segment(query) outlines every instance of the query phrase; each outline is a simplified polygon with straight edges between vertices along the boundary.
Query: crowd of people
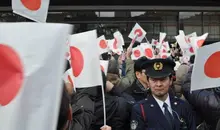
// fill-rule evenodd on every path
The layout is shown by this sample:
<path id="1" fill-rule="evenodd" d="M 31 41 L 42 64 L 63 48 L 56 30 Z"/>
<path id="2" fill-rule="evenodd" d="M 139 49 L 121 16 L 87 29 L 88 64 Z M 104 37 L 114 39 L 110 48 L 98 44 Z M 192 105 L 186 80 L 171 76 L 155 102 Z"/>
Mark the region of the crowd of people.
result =
<path id="1" fill-rule="evenodd" d="M 77 88 L 75 92 L 74 90 L 69 82 L 64 82 L 64 88 L 61 103 L 57 130 L 130 130 L 210 130 L 220 130 L 220 110 L 220 88 L 207 89 L 192 91 L 190 91 L 191 75 L 194 64 L 195 55 L 188 57 L 181 56 L 181 51 L 177 48 L 172 48 L 170 57 L 166 59 L 154 58 L 156 59 L 149 59 L 144 56 L 136 60 L 131 59 L 132 50 L 128 48 L 125 54 L 125 58 L 116 54 L 111 54 L 105 53 L 101 55 L 102 60 L 109 60 L 107 75 L 102 72 L 103 84 L 105 91 L 106 125 L 104 126 L 103 102 L 101 86 L 94 86 L 86 88 Z M 66 70 L 70 68 L 68 62 Z"/>

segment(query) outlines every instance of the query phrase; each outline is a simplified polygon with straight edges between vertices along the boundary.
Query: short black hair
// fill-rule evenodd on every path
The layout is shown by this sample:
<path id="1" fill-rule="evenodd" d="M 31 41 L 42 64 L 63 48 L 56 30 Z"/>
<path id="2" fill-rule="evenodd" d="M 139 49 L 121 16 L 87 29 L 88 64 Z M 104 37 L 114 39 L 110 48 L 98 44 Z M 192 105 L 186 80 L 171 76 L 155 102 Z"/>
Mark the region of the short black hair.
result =
<path id="1" fill-rule="evenodd" d="M 64 72 L 71 68 L 71 66 L 68 60 L 66 60 L 65 63 L 65 67 L 64 70 L 65 68 Z"/>
<path id="2" fill-rule="evenodd" d="M 110 60 L 111 59 L 111 55 L 109 54 L 108 53 L 108 52 L 101 54 L 102 59 L 105 60 Z"/>
<path id="3" fill-rule="evenodd" d="M 192 55 L 191 57 L 190 55 L 190 60 L 189 60 L 191 64 L 194 64 L 195 56 L 196 55 Z"/>
<path id="4" fill-rule="evenodd" d="M 64 81 L 63 83 L 63 89 L 60 106 L 59 115 L 58 119 L 57 130 L 62 130 L 67 122 L 68 120 L 69 113 L 70 111 L 70 106 L 69 108 L 70 102 L 70 98 L 66 89 L 65 86 Z"/>

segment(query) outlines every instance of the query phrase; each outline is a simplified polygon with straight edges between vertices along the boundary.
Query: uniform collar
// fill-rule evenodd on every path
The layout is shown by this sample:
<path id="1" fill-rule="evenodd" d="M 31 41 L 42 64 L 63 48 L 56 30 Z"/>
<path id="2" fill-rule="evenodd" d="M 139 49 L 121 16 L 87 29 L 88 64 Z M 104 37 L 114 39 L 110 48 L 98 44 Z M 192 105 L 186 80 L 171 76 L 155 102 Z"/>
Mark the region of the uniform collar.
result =
<path id="1" fill-rule="evenodd" d="M 163 113 L 164 113 L 163 103 L 164 104 L 165 102 L 168 106 L 168 109 L 171 114 L 172 112 L 170 100 L 169 93 L 165 101 L 162 101 L 158 99 L 153 95 L 152 95 L 154 99 L 155 99 Z"/>

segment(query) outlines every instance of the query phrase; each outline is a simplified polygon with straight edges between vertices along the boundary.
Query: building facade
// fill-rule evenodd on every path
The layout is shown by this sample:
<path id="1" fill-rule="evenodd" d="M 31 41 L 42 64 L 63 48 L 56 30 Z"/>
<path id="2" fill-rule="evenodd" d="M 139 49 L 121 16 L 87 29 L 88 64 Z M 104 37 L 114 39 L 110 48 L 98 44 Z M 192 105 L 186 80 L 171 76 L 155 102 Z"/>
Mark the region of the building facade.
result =
<path id="1" fill-rule="evenodd" d="M 51 0 L 51 3 L 48 16 L 47 22 L 68 23 L 75 25 L 74 32 L 80 32 L 89 30 L 94 29 L 98 29 L 98 35 L 105 35 L 107 39 L 113 38 L 112 34 L 118 29 L 123 35 L 126 43 L 129 43 L 131 40 L 127 37 L 136 22 L 140 24 L 147 33 L 147 39 L 158 39 L 160 31 L 168 33 L 166 39 L 171 42 L 176 42 L 174 36 L 178 35 L 178 30 L 184 30 L 185 34 L 189 34 L 196 31 L 198 36 L 208 32 L 209 34 L 206 44 L 220 40 L 220 2 L 208 1 L 203 0 L 198 1 L 192 0 L 190 4 L 188 1 L 181 2 L 177 1 L 176 3 L 166 2 L 162 3 L 154 0 L 154 3 L 150 3 L 147 5 L 143 3 L 136 1 L 136 3 L 123 2 L 127 4 L 124 6 L 122 0 L 115 0 L 107 2 L 99 3 L 103 1 L 94 1 L 97 3 L 89 3 L 85 4 L 86 0 L 81 0 L 77 3 L 72 3 L 67 0 Z M 25 19 L 12 13 L 10 8 L 7 4 L 11 3 L 2 3 L 0 9 L 1 13 L 0 21 L 28 21 Z"/>

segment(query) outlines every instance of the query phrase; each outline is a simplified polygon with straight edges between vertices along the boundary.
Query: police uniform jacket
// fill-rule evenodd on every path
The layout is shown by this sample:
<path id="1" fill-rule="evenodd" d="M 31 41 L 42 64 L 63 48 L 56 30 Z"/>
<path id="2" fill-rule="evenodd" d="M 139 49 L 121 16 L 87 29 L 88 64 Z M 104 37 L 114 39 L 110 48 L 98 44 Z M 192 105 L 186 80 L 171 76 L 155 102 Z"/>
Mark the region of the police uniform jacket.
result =
<path id="1" fill-rule="evenodd" d="M 165 117 L 164 114 L 156 101 L 152 95 L 149 95 L 147 98 L 139 102 L 135 105 L 134 105 L 132 109 L 131 124 L 130 123 L 131 130 L 171 130 L 173 129 L 169 127 L 168 122 Z M 174 126 L 173 130 L 195 130 L 196 128 L 195 121 L 190 107 L 187 103 L 171 94 L 169 94 L 172 111 L 174 119 Z"/>

